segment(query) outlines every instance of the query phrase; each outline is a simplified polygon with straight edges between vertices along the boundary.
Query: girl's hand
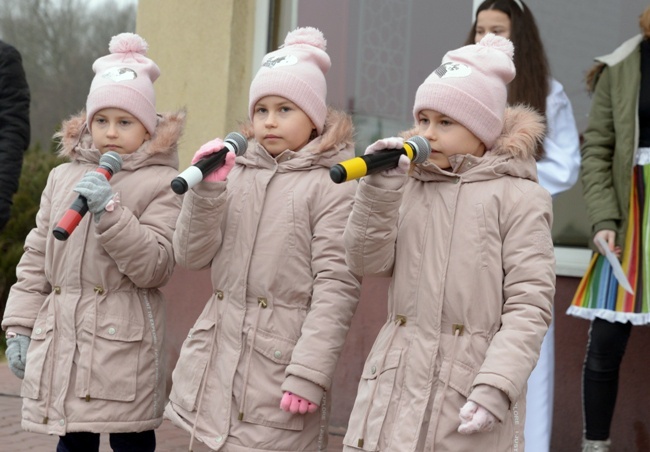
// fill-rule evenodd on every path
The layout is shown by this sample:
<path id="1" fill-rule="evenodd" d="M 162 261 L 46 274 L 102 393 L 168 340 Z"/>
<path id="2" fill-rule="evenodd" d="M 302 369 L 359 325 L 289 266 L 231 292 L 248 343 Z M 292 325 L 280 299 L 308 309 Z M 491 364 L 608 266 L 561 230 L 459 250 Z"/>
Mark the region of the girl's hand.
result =
<path id="1" fill-rule="evenodd" d="M 298 413 L 302 414 L 311 413 L 315 412 L 318 408 L 318 405 L 298 396 L 290 392 L 284 392 L 280 405 L 281 409 L 287 412 L 290 412 L 294 414 Z"/>
<path id="2" fill-rule="evenodd" d="M 604 229 L 597 232 L 594 236 L 594 242 L 596 246 L 600 253 L 604 255 L 606 254 L 606 250 L 601 249 L 596 238 L 600 237 L 608 244 L 609 250 L 615 252 L 616 256 L 620 258 L 621 252 L 621 248 L 615 245 L 616 231 Z"/>
<path id="3" fill-rule="evenodd" d="M 498 422 L 495 416 L 488 410 L 472 401 L 468 401 L 461 409 L 459 415 L 461 422 L 460 426 L 458 428 L 458 432 L 462 434 L 470 434 L 480 432 L 490 432 Z"/>
<path id="4" fill-rule="evenodd" d="M 203 178 L 203 181 L 212 182 L 220 182 L 225 181 L 230 171 L 234 166 L 235 159 L 236 155 L 232 152 L 227 152 L 224 164 Z M 204 144 L 200 148 L 195 154 L 191 162 L 192 166 L 200 160 L 223 149 L 224 147 L 224 143 L 221 139 L 217 138 Z"/>

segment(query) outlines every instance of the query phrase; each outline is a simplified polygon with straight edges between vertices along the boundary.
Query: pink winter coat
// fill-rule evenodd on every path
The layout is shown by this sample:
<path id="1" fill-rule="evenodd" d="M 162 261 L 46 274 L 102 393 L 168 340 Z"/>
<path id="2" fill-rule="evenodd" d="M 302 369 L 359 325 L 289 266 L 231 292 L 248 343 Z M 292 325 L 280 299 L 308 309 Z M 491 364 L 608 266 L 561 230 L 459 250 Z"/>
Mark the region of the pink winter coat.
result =
<path id="1" fill-rule="evenodd" d="M 334 184 L 329 177 L 329 167 L 352 156 L 352 125 L 349 116 L 330 110 L 323 135 L 296 152 L 286 151 L 274 159 L 252 139 L 245 156 L 239 157 L 226 182 L 200 184 L 186 194 L 174 237 L 174 247 L 178 264 L 191 269 L 200 269 L 211 265 L 211 278 L 214 292 L 184 343 L 173 376 L 173 384 L 165 415 L 214 450 L 243 452 L 260 451 L 307 451 L 326 450 L 329 412 L 329 393 L 336 364 L 360 295 L 360 284 L 345 263 L 342 235 L 352 205 L 356 183 Z M 311 415 L 290 414 L 279 409 L 283 391 L 293 392 L 320 405 L 321 409 Z"/>
<path id="2" fill-rule="evenodd" d="M 26 238 L 25 251 L 17 268 L 17 283 L 11 288 L 1 328 L 32 335 L 21 392 L 23 398 L 22 427 L 28 431 L 58 435 L 79 431 L 94 432 L 135 432 L 153 429 L 161 424 L 165 398 L 165 367 L 162 353 L 165 317 L 165 302 L 159 288 L 167 282 L 174 268 L 172 237 L 180 207 L 179 197 L 170 189 L 170 182 L 178 173 L 177 142 L 183 129 L 185 113 L 162 116 L 152 138 L 133 154 L 123 156 L 123 169 L 112 177 L 110 184 L 120 199 L 113 212 L 105 212 L 97 224 L 89 212 L 65 242 L 55 239 L 51 231 L 77 196 L 73 188 L 84 174 L 97 168 L 100 152 L 91 148 L 91 138 L 84 126 L 85 113 L 63 123 L 61 154 L 72 160 L 51 170 L 36 219 L 36 226 Z"/>
<path id="3" fill-rule="evenodd" d="M 504 130 L 495 147 L 481 157 L 458 155 L 451 157 L 452 168 L 446 171 L 428 162 L 417 166 L 402 188 L 395 190 L 381 189 L 362 180 L 357 191 L 354 208 L 344 235 L 348 262 L 353 272 L 364 275 L 384 273 L 393 276 L 389 291 L 388 320 L 381 330 L 365 363 L 344 443 L 346 451 L 523 451 L 523 441 L 526 382 L 537 360 L 543 337 L 550 322 L 555 279 L 553 246 L 550 232 L 552 215 L 550 194 L 536 183 L 536 168 L 533 151 L 544 130 L 539 115 L 521 107 L 507 111 Z M 469 398 L 488 409 L 501 421 L 492 432 L 469 435 L 458 434 L 459 411 Z"/>

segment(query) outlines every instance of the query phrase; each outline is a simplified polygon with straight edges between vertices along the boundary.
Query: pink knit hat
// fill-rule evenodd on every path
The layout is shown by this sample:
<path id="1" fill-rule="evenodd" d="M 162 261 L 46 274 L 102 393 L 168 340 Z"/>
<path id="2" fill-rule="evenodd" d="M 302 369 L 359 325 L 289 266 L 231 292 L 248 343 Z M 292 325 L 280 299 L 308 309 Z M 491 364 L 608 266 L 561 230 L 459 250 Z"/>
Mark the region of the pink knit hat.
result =
<path id="1" fill-rule="evenodd" d="M 94 113 L 105 108 L 117 108 L 125 110 L 140 120 L 149 133 L 153 136 L 157 123 L 157 115 L 155 107 L 155 96 L 153 82 L 160 76 L 160 70 L 156 63 L 145 56 L 148 48 L 146 41 L 137 34 L 129 33 L 121 33 L 110 40 L 109 47 L 110 54 L 99 58 L 95 61 L 92 67 L 96 74 L 92 82 L 86 104 L 87 122 L 90 127 Z"/>
<path id="2" fill-rule="evenodd" d="M 322 133 L 327 113 L 326 97 L 327 93 L 325 74 L 331 66 L 331 61 L 326 51 L 326 41 L 321 31 L 311 27 L 297 29 L 288 33 L 283 45 L 277 50 L 266 55 L 263 59 L 262 64 L 251 84 L 249 96 L 249 118 L 253 119 L 255 105 L 261 98 L 271 95 L 276 95 L 290 100 L 303 110 L 316 126 L 318 134 Z"/>
<path id="3" fill-rule="evenodd" d="M 442 65 L 429 75 L 417 91 L 413 111 L 417 123 L 419 111 L 430 109 L 446 115 L 459 122 L 468 129 L 490 149 L 502 131 L 504 113 L 507 103 L 507 85 L 515 76 L 515 67 L 513 61 L 514 47 L 508 39 L 488 33 L 479 43 L 465 46 L 447 53 L 442 60 Z"/>

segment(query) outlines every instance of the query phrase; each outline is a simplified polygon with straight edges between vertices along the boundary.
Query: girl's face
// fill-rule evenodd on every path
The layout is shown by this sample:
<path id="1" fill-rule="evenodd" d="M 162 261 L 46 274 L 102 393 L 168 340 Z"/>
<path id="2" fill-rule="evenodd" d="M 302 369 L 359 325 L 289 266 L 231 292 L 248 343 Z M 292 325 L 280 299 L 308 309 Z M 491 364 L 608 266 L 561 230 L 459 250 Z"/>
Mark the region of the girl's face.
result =
<path id="1" fill-rule="evenodd" d="M 310 118 L 294 103 L 283 97 L 272 95 L 260 99 L 255 105 L 252 119 L 255 139 L 274 157 L 287 150 L 298 151 L 308 143 L 313 132 L 316 128 Z"/>
<path id="2" fill-rule="evenodd" d="M 91 134 L 93 141 L 95 147 L 103 154 L 109 151 L 114 151 L 120 154 L 130 154 L 139 149 L 144 142 L 151 137 L 142 123 L 135 117 L 124 110 L 116 108 L 106 108 L 98 111 L 93 117 L 91 124 Z"/>
<path id="3" fill-rule="evenodd" d="M 429 161 L 435 164 L 442 169 L 447 169 L 451 167 L 449 157 L 456 154 L 468 154 L 480 157 L 485 153 L 485 146 L 470 130 L 451 118 L 436 111 L 427 109 L 419 112 L 418 117 L 418 124 L 419 134 L 427 139 L 431 147 L 431 152 Z"/>
<path id="4" fill-rule="evenodd" d="M 492 9 L 482 10 L 477 16 L 476 25 L 475 43 L 477 43 L 488 33 L 492 33 L 499 36 L 510 39 L 511 21 L 508 15 L 500 10 Z"/>

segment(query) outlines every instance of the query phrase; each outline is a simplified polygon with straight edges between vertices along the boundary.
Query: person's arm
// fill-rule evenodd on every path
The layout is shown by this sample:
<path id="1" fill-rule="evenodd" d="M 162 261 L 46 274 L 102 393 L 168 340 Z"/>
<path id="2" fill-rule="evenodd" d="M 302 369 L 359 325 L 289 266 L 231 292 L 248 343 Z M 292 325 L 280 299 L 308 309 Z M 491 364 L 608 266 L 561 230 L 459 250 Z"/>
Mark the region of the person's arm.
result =
<path id="1" fill-rule="evenodd" d="M 341 237 L 353 203 L 354 189 L 353 182 L 335 186 L 331 181 L 322 179 L 319 199 L 310 211 L 312 228 L 311 249 L 311 267 L 313 282 L 310 308 L 301 329 L 301 334 L 293 351 L 291 361 L 286 370 L 287 377 L 282 387 L 283 391 L 296 394 L 315 404 L 320 404 L 324 390 L 328 390 L 332 383 L 333 374 L 360 296 L 360 283 L 345 263 L 345 251 Z"/>
<path id="2" fill-rule="evenodd" d="M 50 233 L 51 197 L 57 167 L 50 174 L 45 188 L 42 194 L 39 208 L 36 218 L 36 227 L 32 229 L 26 238 L 24 246 L 24 252 L 16 269 L 17 281 L 10 290 L 2 322 L 2 329 L 27 336 L 31 334 L 31 330 L 42 306 L 48 296 L 52 292 L 52 287 L 46 276 L 46 248 L 48 233 Z"/>
<path id="3" fill-rule="evenodd" d="M 552 89 L 547 99 L 546 119 L 547 123 L 547 132 L 543 143 L 544 151 L 544 157 L 537 164 L 539 183 L 554 196 L 571 188 L 577 182 L 580 168 L 580 147 L 579 136 L 570 102 L 562 86 L 557 81 L 553 80 L 551 85 Z"/>
<path id="4" fill-rule="evenodd" d="M 621 219 L 621 211 L 619 207 L 613 181 L 612 169 L 615 145 L 616 141 L 612 111 L 613 107 L 611 95 L 610 72 L 606 66 L 602 72 L 596 86 L 592 101 L 588 126 L 583 135 L 584 141 L 581 149 L 582 163 L 580 176 L 587 210 L 594 234 L 602 229 L 617 230 L 618 223 Z"/>
<path id="5" fill-rule="evenodd" d="M 103 213 L 96 225 L 95 232 L 101 245 L 116 263 L 121 272 L 128 277 L 137 286 L 143 288 L 155 288 L 164 285 L 171 276 L 175 263 L 172 245 L 172 239 L 178 214 L 180 210 L 180 197 L 169 188 L 169 181 L 172 177 L 172 171 L 160 171 L 159 174 L 148 173 L 149 180 L 143 180 L 141 184 L 143 196 L 149 196 L 151 200 L 143 212 L 138 217 L 127 207 L 116 202 L 112 210 Z M 131 177 L 140 178 L 137 171 Z"/>
<path id="6" fill-rule="evenodd" d="M 24 153 L 29 145 L 30 137 L 30 122 L 29 118 L 30 94 L 24 71 L 20 54 L 16 49 L 0 41 L 0 230 L 4 227 L 9 218 L 13 194 L 17 191 L 22 165 Z"/>
<path id="7" fill-rule="evenodd" d="M 502 226 L 503 304 L 501 316 L 501 326 L 489 345 L 485 359 L 472 385 L 472 391 L 468 399 L 485 408 L 502 421 L 509 407 L 519 399 L 539 356 L 542 341 L 550 323 L 555 289 L 555 265 L 554 250 L 551 235 L 552 209 L 551 198 L 547 191 L 536 185 L 531 185 L 531 189 L 523 193 L 505 218 Z"/>

